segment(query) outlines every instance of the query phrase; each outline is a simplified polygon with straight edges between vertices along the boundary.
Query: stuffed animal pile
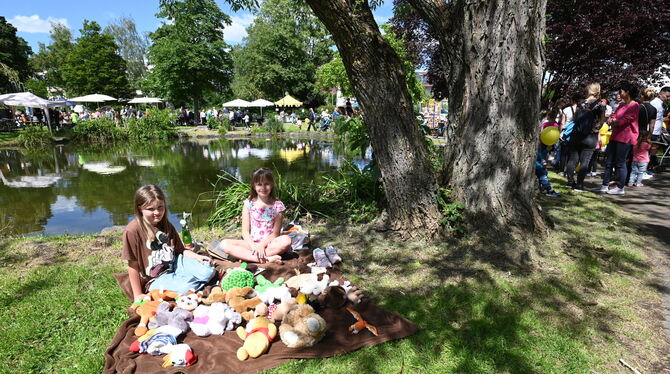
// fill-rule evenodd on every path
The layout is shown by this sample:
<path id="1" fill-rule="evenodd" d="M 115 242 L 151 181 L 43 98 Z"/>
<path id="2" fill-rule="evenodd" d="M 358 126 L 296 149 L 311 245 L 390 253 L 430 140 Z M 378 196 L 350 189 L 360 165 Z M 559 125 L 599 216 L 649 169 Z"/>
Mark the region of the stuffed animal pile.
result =
<path id="1" fill-rule="evenodd" d="M 348 304 L 355 306 L 363 297 L 362 293 L 348 282 L 331 281 L 326 268 L 312 267 L 312 272 L 302 274 L 295 270 L 295 275 L 285 280 L 281 278 L 271 281 L 261 275 L 253 276 L 244 262 L 240 267 L 229 269 L 218 285 L 210 289 L 205 298 L 202 292 L 191 291 L 183 295 L 164 290 L 155 290 L 141 300 L 134 303 L 133 307 L 141 319 L 135 333 L 138 338 L 130 347 L 130 351 L 155 355 L 166 355 L 162 366 L 191 366 L 197 361 L 197 356 L 187 344 L 178 342 L 190 329 L 197 336 L 223 335 L 227 331 L 235 330 L 242 343 L 236 354 L 239 360 L 258 357 L 267 352 L 271 344 L 277 337 L 289 348 L 301 348 L 314 346 L 324 337 L 328 329 L 327 322 L 317 313 L 324 308 L 341 308 Z M 366 329 L 376 335 L 377 329 L 366 321 L 353 308 L 347 308 L 356 321 L 349 329 L 354 334 Z"/>

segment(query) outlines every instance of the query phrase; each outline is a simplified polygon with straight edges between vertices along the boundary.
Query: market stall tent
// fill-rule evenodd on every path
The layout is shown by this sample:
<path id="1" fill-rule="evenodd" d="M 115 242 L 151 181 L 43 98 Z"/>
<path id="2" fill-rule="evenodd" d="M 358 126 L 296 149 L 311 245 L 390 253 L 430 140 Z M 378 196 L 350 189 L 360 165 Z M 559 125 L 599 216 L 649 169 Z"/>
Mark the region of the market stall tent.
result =
<path id="1" fill-rule="evenodd" d="M 9 106 L 21 106 L 33 108 L 41 108 L 44 112 L 50 132 L 51 130 L 50 116 L 48 114 L 48 109 L 50 102 L 47 100 L 39 97 L 29 92 L 21 92 L 19 93 L 12 93 L 0 95 L 0 103 Z"/>
<path id="2" fill-rule="evenodd" d="M 257 99 L 249 104 L 250 107 L 260 107 L 261 109 L 261 117 L 262 115 L 262 108 L 265 107 L 270 106 L 274 106 L 275 104 L 267 100 L 261 99 Z"/>
<path id="3" fill-rule="evenodd" d="M 99 103 L 107 101 L 117 101 L 117 99 L 110 96 L 105 95 L 101 94 L 92 94 L 88 95 L 78 97 L 68 99 L 74 102 L 88 102 Z"/>
<path id="4" fill-rule="evenodd" d="M 162 101 L 160 98 L 142 97 L 140 98 L 135 98 L 127 102 L 130 104 L 137 104 L 142 103 L 146 104 L 157 103 L 162 103 Z"/>
<path id="5" fill-rule="evenodd" d="M 286 96 L 279 100 L 274 103 L 275 105 L 280 106 L 302 106 L 303 103 L 294 98 L 290 95 L 286 93 Z"/>
<path id="6" fill-rule="evenodd" d="M 240 99 L 237 99 L 224 103 L 223 104 L 224 107 L 248 107 L 250 106 L 250 102 Z"/>

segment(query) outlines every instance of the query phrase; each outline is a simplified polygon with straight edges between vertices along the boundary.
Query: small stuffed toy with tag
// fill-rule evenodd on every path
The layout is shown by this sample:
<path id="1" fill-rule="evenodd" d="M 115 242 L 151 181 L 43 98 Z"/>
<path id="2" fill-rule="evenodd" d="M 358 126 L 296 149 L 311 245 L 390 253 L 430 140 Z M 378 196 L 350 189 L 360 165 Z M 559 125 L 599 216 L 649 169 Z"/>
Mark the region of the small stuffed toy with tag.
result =
<path id="1" fill-rule="evenodd" d="M 366 322 L 359 313 L 355 310 L 351 308 L 347 307 L 346 309 L 353 315 L 357 322 L 349 327 L 349 331 L 355 334 L 367 328 L 373 335 L 378 336 L 378 332 L 376 327 Z"/>

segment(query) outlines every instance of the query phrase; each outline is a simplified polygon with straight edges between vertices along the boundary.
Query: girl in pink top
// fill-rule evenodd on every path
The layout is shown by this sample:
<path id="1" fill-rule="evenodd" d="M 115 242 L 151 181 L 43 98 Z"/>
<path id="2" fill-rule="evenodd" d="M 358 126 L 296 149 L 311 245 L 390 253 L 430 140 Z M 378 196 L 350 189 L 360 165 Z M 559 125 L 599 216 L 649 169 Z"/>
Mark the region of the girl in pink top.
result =
<path id="1" fill-rule="evenodd" d="M 651 138 L 651 132 L 646 131 L 641 134 L 638 142 L 633 146 L 633 156 L 632 169 L 629 181 L 627 186 L 643 186 L 642 182 L 643 176 L 646 172 L 648 164 L 650 160 Z"/>
<path id="2" fill-rule="evenodd" d="M 291 239 L 286 235 L 280 235 L 285 205 L 275 197 L 274 188 L 275 183 L 272 172 L 266 168 L 259 168 L 253 172 L 249 199 L 245 200 L 242 211 L 242 240 L 226 239 L 221 242 L 220 249 L 227 254 L 244 261 L 282 263 L 281 254 L 287 251 L 291 245 Z"/>

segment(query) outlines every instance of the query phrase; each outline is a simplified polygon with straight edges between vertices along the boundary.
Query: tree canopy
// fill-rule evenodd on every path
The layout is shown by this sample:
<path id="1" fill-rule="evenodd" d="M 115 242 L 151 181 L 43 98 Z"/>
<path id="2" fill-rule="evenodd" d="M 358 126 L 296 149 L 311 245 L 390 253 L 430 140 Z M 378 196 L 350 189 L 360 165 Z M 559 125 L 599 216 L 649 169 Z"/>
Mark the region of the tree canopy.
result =
<path id="1" fill-rule="evenodd" d="M 203 96 L 209 92 L 219 92 L 227 90 L 232 77 L 232 62 L 228 51 L 229 45 L 223 41 L 223 28 L 232 22 L 213 0 L 161 0 L 157 17 L 167 19 L 156 31 L 150 34 L 153 43 L 149 48 L 149 65 L 153 68 L 148 76 L 149 85 L 156 94 L 179 104 L 202 100 Z"/>
<path id="2" fill-rule="evenodd" d="M 242 47 L 235 50 L 234 56 L 235 66 L 235 78 L 234 91 L 237 96 L 253 99 L 258 97 L 281 98 L 287 91 L 308 105 L 314 105 L 321 101 L 318 89 L 314 85 L 317 67 L 331 60 L 333 53 L 330 48 L 333 44 L 327 31 L 304 3 L 291 0 L 268 0 L 263 2 L 252 25 L 247 30 L 247 36 Z"/>
<path id="3" fill-rule="evenodd" d="M 383 24 L 379 26 L 384 32 L 383 37 L 391 46 L 401 59 L 408 89 L 412 98 L 415 102 L 428 98 L 421 83 L 418 79 L 415 73 L 416 65 L 408 56 L 403 40 L 397 35 L 390 25 Z M 316 84 L 319 89 L 323 90 L 327 90 L 333 87 L 339 87 L 344 96 L 355 96 L 348 79 L 344 65 L 341 58 L 338 54 L 329 62 L 319 67 L 316 76 Z"/>
<path id="4" fill-rule="evenodd" d="M 43 43 L 39 43 L 39 52 L 32 57 L 31 63 L 34 69 L 41 74 L 33 79 L 26 85 L 34 88 L 32 92 L 40 96 L 36 91 L 46 93 L 46 87 L 57 88 L 65 88 L 65 82 L 62 75 L 62 70 L 65 65 L 67 56 L 72 50 L 74 46 L 70 29 L 65 25 L 58 23 L 52 23 L 50 33 L 51 43 L 47 46 Z"/>
<path id="5" fill-rule="evenodd" d="M 65 86 L 70 96 L 97 93 L 105 94 L 115 97 L 127 97 L 131 94 L 126 74 L 126 64 L 122 57 L 117 53 L 118 47 L 114 41 L 112 36 L 101 32 L 101 27 L 94 21 L 84 20 L 83 28 L 79 31 L 81 35 L 65 59 L 65 63 L 61 70 Z"/>
<path id="6" fill-rule="evenodd" d="M 606 88 L 615 89 L 619 82 L 623 81 L 655 83 L 660 79 L 663 73 L 670 73 L 670 69 L 667 65 L 670 60 L 670 6 L 667 0 L 651 0 L 645 1 L 627 0 L 605 3 L 595 0 L 548 0 L 547 5 L 547 49 L 546 58 L 547 72 L 552 75 L 549 85 L 563 96 L 582 89 L 584 83 L 597 82 Z"/>
<path id="7" fill-rule="evenodd" d="M 104 32 L 113 36 L 115 41 L 119 47 L 120 54 L 126 62 L 127 66 L 127 76 L 129 81 L 136 86 L 138 81 L 145 77 L 147 70 L 145 61 L 148 45 L 147 37 L 139 35 L 137 31 L 135 22 L 132 18 L 126 17 L 121 17 L 108 25 L 104 30 Z"/>
<path id="8" fill-rule="evenodd" d="M 653 0 L 641 2 L 633 0 L 624 0 L 614 3 L 605 3 L 595 0 L 548 0 L 546 11 L 546 73 L 551 91 L 555 90 L 557 95 L 568 96 L 576 90 L 581 90 L 585 83 L 598 82 L 604 87 L 615 88 L 620 81 L 655 83 L 665 74 L 670 72 L 666 62 L 670 60 L 670 8 L 666 0 Z M 391 21 L 395 29 L 402 34 L 409 54 L 418 64 L 427 66 L 428 80 L 433 86 L 434 95 L 441 96 L 446 95 L 448 78 L 442 66 L 444 57 L 440 53 L 435 36 L 426 22 L 416 12 L 411 0 L 394 0 L 394 16 Z"/>
<path id="9" fill-rule="evenodd" d="M 5 17 L 0 16 L 0 92 L 7 92 L 19 90 L 19 83 L 24 81 L 32 72 L 28 63 L 28 59 L 32 52 L 26 41 L 22 38 L 16 35 L 17 29 L 11 24 L 6 21 Z"/>

